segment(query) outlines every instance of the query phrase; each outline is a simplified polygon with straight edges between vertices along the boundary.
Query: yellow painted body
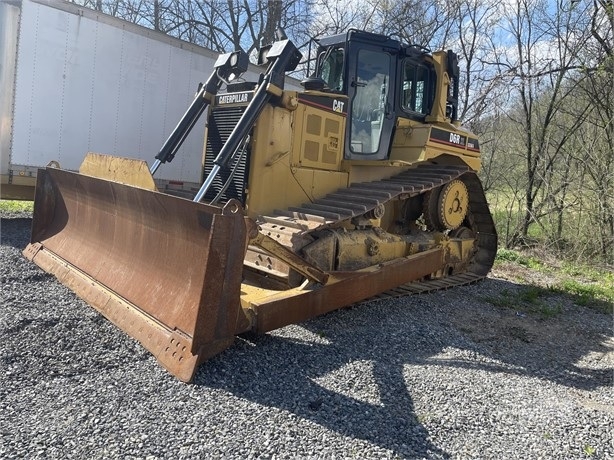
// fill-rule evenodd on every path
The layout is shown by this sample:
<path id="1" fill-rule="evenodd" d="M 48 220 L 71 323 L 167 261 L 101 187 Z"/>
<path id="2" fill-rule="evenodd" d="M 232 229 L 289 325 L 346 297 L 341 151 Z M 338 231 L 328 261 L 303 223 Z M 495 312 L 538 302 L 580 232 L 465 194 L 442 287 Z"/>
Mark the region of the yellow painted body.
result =
<path id="1" fill-rule="evenodd" d="M 346 115 L 296 102 L 279 106 L 267 105 L 254 127 L 252 143 L 251 165 L 249 174 L 246 207 L 248 215 L 254 218 L 260 215 L 310 202 L 356 182 L 365 182 L 384 179 L 399 173 L 420 162 L 439 161 L 443 164 L 467 164 L 474 172 L 480 169 L 479 153 L 455 146 L 442 146 L 430 140 L 430 133 L 433 127 L 467 136 L 472 135 L 448 122 L 426 124 L 404 118 L 398 118 L 395 133 L 392 140 L 389 160 L 345 160 L 343 155 L 346 125 Z M 283 100 L 297 101 L 297 92 L 285 92 Z M 321 96 L 338 98 L 341 96 L 328 93 L 308 92 Z"/>
<path id="2" fill-rule="evenodd" d="M 343 153 L 343 139 L 345 128 L 345 117 L 320 109 L 299 104 L 295 110 L 269 105 L 264 109 L 254 128 L 251 163 L 246 208 L 249 216 L 253 217 L 314 200 L 348 185 L 349 173 L 341 168 Z"/>
<path id="3" fill-rule="evenodd" d="M 393 161 L 401 161 L 408 162 L 412 164 L 420 162 L 433 160 L 442 155 L 454 156 L 467 165 L 474 171 L 479 171 L 481 166 L 481 161 L 479 152 L 473 152 L 467 149 L 449 145 L 444 148 L 430 140 L 430 134 L 433 127 L 454 133 L 460 133 L 463 135 L 471 134 L 447 122 L 442 122 L 435 124 L 424 124 L 413 120 L 400 118 L 397 122 L 397 127 L 392 144 L 390 158 Z"/>
<path id="4" fill-rule="evenodd" d="M 117 157 L 90 152 L 86 156 L 79 169 L 79 173 L 88 176 L 111 180 L 118 183 L 127 184 L 141 188 L 155 191 L 157 189 L 146 162 L 141 160 Z"/>

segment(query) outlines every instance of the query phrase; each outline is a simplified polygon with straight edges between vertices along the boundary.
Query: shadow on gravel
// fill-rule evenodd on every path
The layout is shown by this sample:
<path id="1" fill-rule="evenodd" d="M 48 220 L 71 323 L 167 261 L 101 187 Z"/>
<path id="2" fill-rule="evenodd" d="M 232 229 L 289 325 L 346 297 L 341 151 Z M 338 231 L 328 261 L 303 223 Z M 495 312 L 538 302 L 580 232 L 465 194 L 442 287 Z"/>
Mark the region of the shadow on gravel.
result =
<path id="1" fill-rule="evenodd" d="M 32 222 L 32 218 L 0 218 L 0 244 L 4 246 L 11 246 L 20 249 L 24 249 L 30 241 L 30 234 Z"/>
<path id="2" fill-rule="evenodd" d="M 352 439 L 361 439 L 382 448 L 392 450 L 396 455 L 407 458 L 450 458 L 449 454 L 441 450 L 429 441 L 428 433 L 415 414 L 414 405 L 403 375 L 403 365 L 415 363 L 426 356 L 412 356 L 409 335 L 401 338 L 406 347 L 406 353 L 393 352 L 387 357 L 374 359 L 369 350 L 375 349 L 377 354 L 390 346 L 390 338 L 383 335 L 360 347 L 350 344 L 345 338 L 326 345 L 319 345 L 271 336 L 257 337 L 241 342 L 218 358 L 202 366 L 195 380 L 195 384 L 228 391 L 239 397 L 295 414 L 302 419 L 311 421 Z M 342 393 L 337 388 L 324 387 L 319 380 L 328 374 L 337 372 L 346 365 L 356 361 L 371 362 L 373 367 L 367 366 L 367 371 L 371 373 L 376 392 L 372 396 L 376 401 L 364 401 Z M 340 385 L 352 384 L 352 375 L 357 369 L 346 370 L 348 375 L 338 377 Z M 360 457 L 360 452 L 347 452 L 349 457 Z M 381 334 L 399 333 L 385 328 Z M 351 392 L 352 388 L 344 388 L 345 392 Z"/>
<path id="3" fill-rule="evenodd" d="M 555 319 L 529 314 L 518 315 L 513 309 L 504 309 L 484 303 L 480 288 L 468 288 L 461 292 L 462 304 L 431 313 L 428 306 L 417 300 L 399 307 L 374 303 L 332 313 L 323 318 L 312 320 L 300 326 L 323 339 L 303 342 L 271 335 L 238 340 L 234 347 L 200 367 L 195 381 L 197 385 L 222 389 L 242 398 L 292 413 L 348 437 L 364 440 L 406 458 L 449 458 L 450 454 L 432 444 L 427 430 L 420 421 L 411 396 L 412 384 L 406 380 L 405 366 L 433 366 L 470 369 L 502 374 L 535 377 L 573 388 L 589 390 L 612 385 L 613 369 L 587 369 L 576 364 L 590 353 L 605 353 L 609 349 L 602 343 L 609 337 L 607 320 L 582 326 L 580 312 L 570 321 L 563 315 Z M 352 385 L 365 385 L 364 376 L 360 372 L 371 373 L 370 383 L 375 389 L 374 399 L 366 401 L 352 397 Z M 469 351 L 483 359 L 432 359 L 450 347 Z M 488 285 L 489 292 L 518 287 L 508 281 L 488 279 L 477 286 Z M 428 302 L 437 305 L 437 292 Z M 335 373 L 347 372 L 335 381 Z M 428 393 L 428 387 L 416 390 Z M 440 383 L 432 381 L 433 389 Z M 351 363 L 362 363 L 360 368 Z"/>
<path id="4" fill-rule="evenodd" d="M 484 282 L 489 284 L 488 291 L 499 294 L 485 296 L 478 292 L 475 298 L 480 304 L 476 307 L 484 320 L 477 321 L 472 317 L 459 313 L 450 318 L 452 325 L 470 339 L 478 352 L 506 364 L 504 370 L 493 366 L 493 371 L 519 375 L 525 375 L 547 380 L 566 387 L 590 391 L 600 387 L 610 387 L 614 382 L 614 368 L 590 369 L 577 364 L 588 355 L 601 355 L 614 351 L 604 343 L 611 338 L 611 315 L 606 314 L 600 306 L 578 307 L 584 305 L 585 297 L 571 294 L 563 295 L 530 285 L 518 284 L 503 279 L 489 279 Z M 449 366 L 458 367 L 468 366 L 468 363 L 449 363 Z M 535 291 L 542 297 L 534 299 Z"/>

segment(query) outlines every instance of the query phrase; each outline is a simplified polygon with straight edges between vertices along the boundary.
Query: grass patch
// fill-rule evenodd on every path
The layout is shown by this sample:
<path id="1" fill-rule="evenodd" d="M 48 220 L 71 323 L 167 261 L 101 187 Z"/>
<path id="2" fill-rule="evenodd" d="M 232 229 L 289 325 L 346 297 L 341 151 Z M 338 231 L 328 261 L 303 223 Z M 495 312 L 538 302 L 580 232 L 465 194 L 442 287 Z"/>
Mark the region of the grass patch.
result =
<path id="1" fill-rule="evenodd" d="M 553 289 L 560 293 L 566 294 L 572 296 L 575 303 L 584 306 L 595 309 L 604 313 L 612 313 L 614 309 L 614 272 L 593 267 L 588 266 L 565 263 L 560 271 L 562 275 L 561 279 Z"/>
<path id="2" fill-rule="evenodd" d="M 34 205 L 33 201 L 11 200 L 0 200 L 0 211 L 11 212 L 33 212 L 33 205 Z"/>
<path id="3" fill-rule="evenodd" d="M 528 256 L 523 255 L 516 251 L 508 249 L 503 248 L 499 248 L 497 252 L 495 260 L 495 264 L 499 263 L 508 262 L 513 262 L 531 269 L 540 270 L 546 268 L 538 259 Z"/>
<path id="4" fill-rule="evenodd" d="M 522 286 L 514 292 L 506 289 L 502 290 L 498 296 L 489 296 L 484 299 L 493 305 L 525 313 L 537 314 L 544 318 L 554 317 L 562 312 L 562 306 L 555 300 L 557 295 L 566 295 L 577 305 L 593 309 L 601 313 L 610 314 L 614 313 L 614 293 L 611 288 L 592 284 L 584 284 L 570 279 L 562 281 L 557 285 L 544 288 L 532 285 Z"/>
<path id="5" fill-rule="evenodd" d="M 550 318 L 562 313 L 562 305 L 553 303 L 553 290 L 543 288 L 531 285 L 524 286 L 517 290 L 513 291 L 506 289 L 502 290 L 499 296 L 490 296 L 485 299 L 493 305 L 500 307 L 514 310 L 520 313 L 536 314 L 544 318 Z"/>
<path id="6" fill-rule="evenodd" d="M 585 284 L 572 279 L 567 279 L 562 281 L 556 286 L 553 289 L 560 293 L 571 295 L 575 303 L 579 305 L 591 308 L 604 313 L 612 313 L 614 309 L 614 287 L 612 284 L 608 285 L 598 284 Z"/>
<path id="7" fill-rule="evenodd" d="M 585 265 L 581 265 L 565 262 L 562 267 L 561 272 L 566 275 L 573 277 L 579 277 L 588 281 L 602 284 L 609 287 L 609 289 L 614 290 L 614 271 L 609 271 L 601 270 L 598 268 Z"/>
<path id="8" fill-rule="evenodd" d="M 610 270 L 568 263 L 564 263 L 560 268 L 549 266 L 534 258 L 515 251 L 504 249 L 499 249 L 497 256 L 496 264 L 508 263 L 544 273 L 548 273 L 549 285 L 541 285 L 529 284 L 531 276 L 520 278 L 518 282 L 523 285 L 513 291 L 503 290 L 499 295 L 485 299 L 494 305 L 529 313 L 537 313 L 544 317 L 554 316 L 562 311 L 561 306 L 552 303 L 557 301 L 556 296 L 567 296 L 574 304 L 595 310 L 601 313 L 610 314 L 614 313 L 614 272 Z M 514 273 L 514 269 L 508 266 L 505 270 Z"/>
<path id="9" fill-rule="evenodd" d="M 546 289 L 534 286 L 525 286 L 526 290 L 512 298 L 504 298 L 499 300 L 498 304 L 514 303 L 518 301 L 527 304 L 534 304 L 546 294 L 535 290 L 540 290 L 554 294 L 568 295 L 575 304 L 587 307 L 605 313 L 612 313 L 614 309 L 614 271 L 592 266 L 567 262 L 563 262 L 560 267 L 553 267 L 532 256 L 526 255 L 518 251 L 501 248 L 497 252 L 495 266 L 505 263 L 515 264 L 533 270 L 548 274 L 550 278 L 556 279 L 551 286 L 545 286 Z M 525 283 L 524 277 L 519 281 Z"/>

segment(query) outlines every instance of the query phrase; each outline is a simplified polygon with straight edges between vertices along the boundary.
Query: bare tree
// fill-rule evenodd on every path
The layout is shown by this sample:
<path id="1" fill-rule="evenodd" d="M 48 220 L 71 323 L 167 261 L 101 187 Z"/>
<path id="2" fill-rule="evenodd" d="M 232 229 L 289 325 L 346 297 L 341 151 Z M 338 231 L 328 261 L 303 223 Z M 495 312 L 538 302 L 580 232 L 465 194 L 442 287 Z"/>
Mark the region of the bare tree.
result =
<path id="1" fill-rule="evenodd" d="M 310 0 L 216 0 L 73 0 L 73 2 L 189 41 L 201 45 L 218 52 L 225 52 L 241 47 L 249 53 L 263 44 L 268 44 L 274 41 L 274 35 L 277 28 L 282 27 L 301 42 L 309 32 L 309 16 Z"/>
<path id="2" fill-rule="evenodd" d="M 576 76 L 579 96 L 584 98 L 591 108 L 582 137 L 581 148 L 577 153 L 577 160 L 584 168 L 587 179 L 584 183 L 592 198 L 590 202 L 595 209 L 591 216 L 593 233 L 591 237 L 598 236 L 599 254 L 604 261 L 614 264 L 614 3 L 610 0 L 594 0 L 584 9 L 590 19 L 589 29 L 592 40 L 586 41 L 582 58 L 583 70 Z M 597 228 L 597 236 L 593 230 Z"/>
<path id="3" fill-rule="evenodd" d="M 580 68 L 577 60 L 581 44 L 570 28 L 571 16 L 561 11 L 553 16 L 548 12 L 548 4 L 539 0 L 519 0 L 515 12 L 505 13 L 506 30 L 513 39 L 513 45 L 504 50 L 496 63 L 502 78 L 517 96 L 519 108 L 516 112 L 508 112 L 509 121 L 516 125 L 518 134 L 523 140 L 523 150 L 517 153 L 523 158 L 526 176 L 523 217 L 519 226 L 512 236 L 511 245 L 527 237 L 530 225 L 537 222 L 540 216 L 548 212 L 549 200 L 540 199 L 553 169 L 562 159 L 561 155 L 564 146 L 579 123 L 568 125 L 566 133 L 555 142 L 551 142 L 557 120 L 566 104 L 566 99 L 574 88 L 564 84 L 571 70 Z"/>

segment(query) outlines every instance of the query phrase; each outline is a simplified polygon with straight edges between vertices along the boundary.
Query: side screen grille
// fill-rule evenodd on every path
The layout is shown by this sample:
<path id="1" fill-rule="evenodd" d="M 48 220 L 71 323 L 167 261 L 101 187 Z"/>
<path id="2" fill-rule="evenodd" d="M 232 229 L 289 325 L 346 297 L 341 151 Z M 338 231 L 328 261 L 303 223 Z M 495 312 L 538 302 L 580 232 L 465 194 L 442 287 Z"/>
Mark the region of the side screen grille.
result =
<path id="1" fill-rule="evenodd" d="M 245 110 L 245 106 L 238 107 L 223 107 L 213 109 L 209 117 L 208 124 L 204 171 L 203 182 L 214 166 L 213 161 L 217 156 Z M 222 194 L 218 204 L 224 203 L 233 198 L 245 205 L 245 191 L 247 187 L 247 176 L 249 168 L 249 144 L 238 165 L 236 165 L 236 158 L 230 162 L 228 168 L 222 168 L 205 195 L 205 201 L 211 201 L 218 195 L 231 176 L 232 170 L 236 167 L 235 173 L 226 189 Z"/>

